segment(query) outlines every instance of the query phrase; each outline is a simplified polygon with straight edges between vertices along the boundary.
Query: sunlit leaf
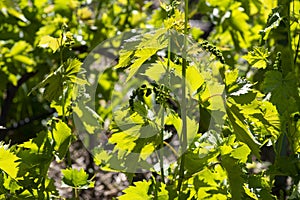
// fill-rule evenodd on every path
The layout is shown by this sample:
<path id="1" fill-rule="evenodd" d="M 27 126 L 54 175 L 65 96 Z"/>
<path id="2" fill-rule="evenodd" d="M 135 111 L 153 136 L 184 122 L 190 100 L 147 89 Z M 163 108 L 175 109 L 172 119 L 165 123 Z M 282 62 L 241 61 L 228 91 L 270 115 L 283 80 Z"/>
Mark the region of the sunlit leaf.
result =
<path id="1" fill-rule="evenodd" d="M 234 81 L 235 83 L 238 77 L 238 69 L 234 69 L 233 71 L 226 71 L 225 74 L 225 84 L 228 86 L 234 83 Z"/>
<path id="2" fill-rule="evenodd" d="M 7 176 L 7 177 L 4 175 L 3 174 L 4 178 L 4 183 L 3 185 L 8 191 L 9 189 L 11 193 L 15 194 L 16 190 L 22 189 L 22 186 L 18 185 L 18 184 L 11 176 Z"/>
<path id="3" fill-rule="evenodd" d="M 22 55 L 17 55 L 13 57 L 15 58 L 14 59 L 25 64 L 30 65 L 34 65 L 35 63 L 36 62 L 32 59 L 26 56 Z"/>
<path id="4" fill-rule="evenodd" d="M 251 152 L 251 151 L 247 145 L 243 144 L 242 145 L 232 150 L 231 154 L 230 152 L 230 156 L 231 156 L 236 159 L 243 163 L 246 163 L 247 160 L 249 155 Z"/>
<path id="5" fill-rule="evenodd" d="M 8 13 L 13 16 L 21 20 L 26 23 L 27 23 L 29 22 L 27 18 L 21 13 L 15 9 L 11 7 L 7 8 Z"/>
<path id="6" fill-rule="evenodd" d="M 237 139 L 242 142 L 248 145 L 254 155 L 260 158 L 260 153 L 259 147 L 260 143 L 257 141 L 256 140 L 251 133 L 247 128 L 243 122 L 243 118 L 239 113 L 239 111 L 237 107 L 233 105 L 228 105 L 227 112 L 227 114 L 232 125 L 233 125 L 234 133 L 235 134 Z"/>
<path id="7" fill-rule="evenodd" d="M 144 48 L 146 49 L 137 50 L 134 56 L 137 58 L 132 61 L 133 63 L 130 67 L 130 71 L 128 76 L 126 80 L 127 81 L 131 79 L 135 74 L 144 62 L 157 52 L 157 49 L 151 48 Z"/>
<path id="8" fill-rule="evenodd" d="M 188 146 L 194 139 L 197 133 L 199 124 L 195 121 L 197 120 L 191 119 L 188 115 L 186 119 L 187 121 L 187 141 Z M 180 117 L 176 115 L 169 115 L 167 119 L 166 120 L 166 124 L 170 125 L 174 125 L 175 129 L 176 128 L 179 138 L 183 137 L 182 136 L 182 121 Z"/>
<path id="9" fill-rule="evenodd" d="M 249 20 L 249 16 L 246 14 L 241 6 L 241 3 L 236 3 L 238 2 L 234 3 L 230 6 L 231 11 L 231 15 L 230 19 L 231 23 L 230 25 L 236 30 L 238 30 L 241 34 L 243 38 L 244 36 L 244 32 L 247 33 L 246 31 L 249 29 L 249 24 L 246 22 Z"/>
<path id="10" fill-rule="evenodd" d="M 71 138 L 71 130 L 64 122 L 60 121 L 56 123 L 52 133 L 49 133 L 53 140 L 55 145 L 54 148 L 57 152 L 58 157 L 61 159 L 64 157 L 70 144 Z"/>
<path id="11" fill-rule="evenodd" d="M 27 52 L 32 50 L 32 46 L 28 43 L 25 41 L 21 41 L 23 40 L 16 42 L 11 49 L 9 54 L 10 56 L 14 56 L 20 54 L 27 53 Z"/>
<path id="12" fill-rule="evenodd" d="M 69 80 L 73 83 L 80 84 L 80 85 L 87 84 L 89 83 L 87 81 L 83 79 L 78 76 L 82 71 L 81 67 L 82 63 L 77 59 L 71 59 L 69 58 L 64 64 L 63 62 L 64 72 L 64 80 Z"/>
<path id="13" fill-rule="evenodd" d="M 160 183 L 161 187 L 160 185 L 158 195 L 158 200 L 169 200 L 169 196 L 168 193 L 169 193 L 167 189 L 166 188 L 166 184 L 162 183 Z"/>
<path id="14" fill-rule="evenodd" d="M 69 169 L 62 170 L 63 177 L 62 180 L 64 183 L 72 187 L 84 189 L 86 189 L 90 187 L 93 187 L 93 182 L 89 181 L 88 178 L 88 174 L 81 168 L 80 170 L 68 168 Z"/>
<path id="15" fill-rule="evenodd" d="M 249 188 L 244 185 L 243 187 L 246 195 L 248 195 L 248 196 L 252 198 L 250 199 L 259 200 L 256 194 L 249 189 Z"/>
<path id="16" fill-rule="evenodd" d="M 189 89 L 191 94 L 193 94 L 203 83 L 204 85 L 204 75 L 200 73 L 196 66 L 187 66 L 186 71 L 186 79 L 187 85 Z M 170 67 L 175 70 L 175 74 L 179 77 L 182 78 L 182 66 L 176 64 L 171 61 L 170 62 Z"/>
<path id="17" fill-rule="evenodd" d="M 124 190 L 123 191 L 125 194 L 119 197 L 119 200 L 133 200 L 131 199 L 140 200 L 149 200 L 153 199 L 153 196 L 148 194 L 149 186 L 150 188 L 151 182 L 149 181 L 140 181 L 133 184 L 136 186 L 130 186 Z"/>
<path id="18" fill-rule="evenodd" d="M 14 154 L 8 150 L 7 150 L 2 147 L 0 147 L 0 169 L 7 173 L 10 176 L 15 179 L 17 177 L 18 169 L 19 171 L 18 167 L 19 163 L 17 162 L 19 159 L 19 157 L 18 157 Z"/>
<path id="19" fill-rule="evenodd" d="M 269 53 L 268 50 L 263 47 L 257 47 L 253 49 L 254 50 L 250 52 L 249 51 L 247 55 L 243 56 L 244 59 L 248 61 L 249 64 L 253 67 L 260 69 L 260 68 L 264 69 L 266 68 L 269 61 L 268 60 Z"/>
<path id="20" fill-rule="evenodd" d="M 49 47 L 53 52 L 53 53 L 57 51 L 59 48 L 61 44 L 60 45 L 59 38 L 54 38 L 50 36 L 46 35 L 47 36 L 43 36 L 40 40 L 38 46 L 43 48 L 47 48 Z"/>

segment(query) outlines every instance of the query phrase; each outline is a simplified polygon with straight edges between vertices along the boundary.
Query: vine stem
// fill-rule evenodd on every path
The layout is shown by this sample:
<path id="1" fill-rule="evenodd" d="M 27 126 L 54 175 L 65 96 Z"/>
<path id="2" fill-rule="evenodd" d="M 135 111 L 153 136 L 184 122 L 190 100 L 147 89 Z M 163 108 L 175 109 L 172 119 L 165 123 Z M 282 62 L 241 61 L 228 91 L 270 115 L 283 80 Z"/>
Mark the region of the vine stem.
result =
<path id="1" fill-rule="evenodd" d="M 161 140 L 159 154 L 160 163 L 161 177 L 163 183 L 165 183 L 164 168 L 163 155 L 164 139 L 164 109 L 162 106 L 161 111 L 161 136 L 160 134 Z"/>
<path id="2" fill-rule="evenodd" d="M 60 45 L 60 66 L 63 65 L 63 51 L 64 47 L 63 43 L 64 35 L 64 28 L 63 26 L 62 31 Z M 64 92 L 65 92 L 63 88 L 62 99 L 62 112 L 63 114 L 62 119 L 65 123 L 66 120 L 65 119 L 65 109 L 66 97 Z M 65 70 L 63 66 L 61 69 L 62 69 L 62 76 L 63 76 L 62 78 L 64 79 L 64 74 Z"/>
<path id="3" fill-rule="evenodd" d="M 182 155 L 180 160 L 179 173 L 179 178 L 177 187 L 177 191 L 181 192 L 181 188 L 184 177 L 185 154 L 184 151 L 186 150 L 187 146 L 187 122 L 186 113 L 187 115 L 186 108 L 186 74 L 187 60 L 186 62 L 187 55 L 186 51 L 187 47 L 187 36 L 188 32 L 187 28 L 188 20 L 188 0 L 185 0 L 185 7 L 184 11 L 185 15 L 184 26 L 184 40 L 182 56 L 183 57 L 182 70 L 182 81 L 181 85 L 182 91 L 181 113 L 182 119 L 182 132 L 180 140 L 181 140 Z"/>
<path id="4" fill-rule="evenodd" d="M 295 54 L 294 61 L 294 65 L 297 66 L 297 60 L 299 52 L 300 44 L 300 33 L 298 33 L 298 41 Z M 299 77 L 299 64 L 297 68 L 295 68 L 296 77 Z M 299 78 L 298 79 L 299 81 Z"/>
<path id="5" fill-rule="evenodd" d="M 79 196 L 78 189 L 77 187 L 74 188 L 75 198 L 77 200 L 79 200 Z"/>

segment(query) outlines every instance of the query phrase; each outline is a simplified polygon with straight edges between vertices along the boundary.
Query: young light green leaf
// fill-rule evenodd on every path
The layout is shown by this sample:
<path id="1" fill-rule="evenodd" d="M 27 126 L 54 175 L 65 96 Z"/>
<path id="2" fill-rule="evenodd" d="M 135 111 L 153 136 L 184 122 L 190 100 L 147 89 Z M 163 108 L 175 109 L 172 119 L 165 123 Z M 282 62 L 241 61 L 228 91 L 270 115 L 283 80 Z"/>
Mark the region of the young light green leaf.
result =
<path id="1" fill-rule="evenodd" d="M 48 35 L 44 36 L 40 39 L 38 46 L 43 48 L 47 48 L 49 47 L 53 52 L 54 53 L 59 49 L 60 45 L 59 38 L 55 38 Z"/>
<path id="2" fill-rule="evenodd" d="M 238 70 L 237 68 L 232 71 L 230 70 L 229 72 L 229 70 L 225 72 L 225 82 L 226 86 L 228 86 L 236 82 L 236 81 L 238 77 Z"/>
<path id="3" fill-rule="evenodd" d="M 191 144 L 191 143 L 194 139 L 196 136 L 198 129 L 199 124 L 193 119 L 191 119 L 188 115 L 187 118 L 187 144 Z M 177 131 L 179 138 L 181 137 L 182 131 L 182 122 L 181 118 L 177 115 L 174 115 L 172 114 L 168 116 L 166 122 L 167 125 L 173 125 Z"/>
<path id="4" fill-rule="evenodd" d="M 136 51 L 135 55 L 134 55 L 136 59 L 134 60 L 132 65 L 130 67 L 130 71 L 128 76 L 126 80 L 127 81 L 131 79 L 135 74 L 144 62 L 156 53 L 158 49 L 152 48 L 146 48 L 144 49 L 140 49 Z"/>
<path id="5" fill-rule="evenodd" d="M 260 143 L 257 141 L 256 140 L 247 128 L 243 122 L 242 118 L 243 118 L 238 109 L 235 105 L 230 105 L 229 101 L 226 109 L 228 117 L 232 125 L 237 139 L 242 142 L 248 145 L 251 150 L 256 157 L 257 155 L 257 158 L 260 158 L 260 153 L 259 147 Z"/>
<path id="6" fill-rule="evenodd" d="M 244 185 L 243 187 L 246 195 L 248 195 L 251 199 L 255 200 L 259 200 L 256 194 L 250 190 L 247 186 Z"/>
<path id="7" fill-rule="evenodd" d="M 153 196 L 148 194 L 148 191 L 151 184 L 151 183 L 149 180 L 148 182 L 144 180 L 145 181 L 134 182 L 135 186 L 130 186 L 126 189 L 122 191 L 125 193 L 125 194 L 119 197 L 119 200 L 149 200 L 153 199 Z"/>
<path id="8" fill-rule="evenodd" d="M 240 32 L 243 38 L 245 37 L 244 33 L 249 30 L 249 24 L 246 22 L 249 20 L 249 16 L 242 10 L 240 9 L 241 7 L 241 3 L 239 2 L 234 2 L 236 3 L 232 3 L 231 7 L 230 5 L 231 14 L 229 19 L 231 23 L 230 25 L 236 30 Z"/>
<path id="9" fill-rule="evenodd" d="M 13 57 L 15 58 L 14 59 L 27 65 L 34 65 L 35 63 L 36 62 L 32 59 L 24 55 L 17 55 Z"/>
<path id="10" fill-rule="evenodd" d="M 17 177 L 18 169 L 19 171 L 18 165 L 19 165 L 17 161 L 19 160 L 19 157 L 18 157 L 14 154 L 8 150 L 7 150 L 2 147 L 0 147 L 0 169 L 7 173 L 10 176 L 15 179 Z"/>
<path id="11" fill-rule="evenodd" d="M 126 67 L 128 67 L 126 66 L 130 63 L 132 54 L 133 54 L 133 51 L 121 50 L 120 53 L 120 58 L 118 63 L 115 67 L 116 69 Z"/>
<path id="12" fill-rule="evenodd" d="M 14 44 L 9 53 L 10 56 L 13 56 L 23 54 L 28 52 L 32 50 L 32 46 L 28 43 L 26 41 L 20 40 L 22 41 L 19 41 L 15 43 Z"/>
<path id="13" fill-rule="evenodd" d="M 80 170 L 69 168 L 68 169 L 62 170 L 63 177 L 62 179 L 63 183 L 64 183 L 70 186 L 75 188 L 86 189 L 90 187 L 93 187 L 93 181 L 92 183 L 89 179 L 88 181 L 88 174 L 81 168 Z"/>
<path id="14" fill-rule="evenodd" d="M 13 7 L 8 7 L 7 10 L 8 13 L 13 16 L 21 20 L 26 23 L 29 23 L 29 21 L 23 14 Z"/>
<path id="15" fill-rule="evenodd" d="M 77 74 L 80 70 L 80 68 L 82 64 L 82 62 L 81 62 L 77 59 L 71 59 L 69 58 L 64 64 L 65 71 L 65 75 L 68 76 L 76 76 Z"/>
<path id="16" fill-rule="evenodd" d="M 58 156 L 61 160 L 64 157 L 69 146 L 71 139 L 71 130 L 64 122 L 60 121 L 56 123 L 54 128 L 51 135 L 51 133 L 49 133 L 50 138 L 51 137 L 53 136 L 52 140 L 53 139 L 55 143 L 54 149 L 58 152 L 57 153 Z"/>
<path id="17" fill-rule="evenodd" d="M 191 94 L 193 94 L 204 82 L 204 75 L 200 73 L 196 66 L 187 66 L 186 72 L 186 76 L 187 84 Z M 176 64 L 171 61 L 170 62 L 170 67 L 174 69 L 177 76 L 181 78 L 182 76 L 182 66 Z M 167 64 L 167 60 L 166 63 L 164 64 Z"/>
<path id="18" fill-rule="evenodd" d="M 151 64 L 146 70 L 144 74 L 145 76 L 150 78 L 150 79 L 155 81 L 158 82 L 161 78 L 161 77 L 167 73 L 166 68 L 167 65 L 165 64 L 168 62 L 164 61 L 158 61 L 154 63 L 151 63 Z"/>
<path id="19" fill-rule="evenodd" d="M 81 62 L 77 59 L 71 59 L 69 58 L 63 65 L 64 69 L 65 69 L 63 74 L 64 76 L 64 80 L 71 81 L 72 83 L 81 84 L 79 85 L 86 84 L 90 84 L 85 80 L 83 79 L 78 77 L 78 74 L 82 72 L 81 68 L 82 62 Z"/>
<path id="20" fill-rule="evenodd" d="M 269 54 L 268 49 L 267 49 L 263 47 L 257 47 L 252 50 L 254 51 L 248 52 L 248 54 L 242 57 L 246 60 L 247 60 L 249 64 L 253 67 L 260 69 L 264 69 L 266 68 L 268 63 L 269 63 L 268 58 Z"/>
<path id="21" fill-rule="evenodd" d="M 10 191 L 10 193 L 16 194 L 15 193 L 15 191 L 23 188 L 19 185 L 18 185 L 17 181 L 12 178 L 11 176 L 6 176 L 4 173 L 3 175 L 4 181 L 3 185 L 6 189 Z"/>
<path id="22" fill-rule="evenodd" d="M 169 200 L 169 196 L 168 193 L 169 193 L 167 189 L 166 188 L 166 184 L 162 183 L 160 183 L 160 185 L 158 193 L 158 200 Z"/>
<path id="23" fill-rule="evenodd" d="M 242 163 L 246 163 L 247 160 L 249 155 L 251 152 L 251 151 L 247 145 L 243 144 L 240 145 L 240 146 L 232 150 L 232 153 L 231 151 L 230 156 L 236 159 L 240 162 Z"/>

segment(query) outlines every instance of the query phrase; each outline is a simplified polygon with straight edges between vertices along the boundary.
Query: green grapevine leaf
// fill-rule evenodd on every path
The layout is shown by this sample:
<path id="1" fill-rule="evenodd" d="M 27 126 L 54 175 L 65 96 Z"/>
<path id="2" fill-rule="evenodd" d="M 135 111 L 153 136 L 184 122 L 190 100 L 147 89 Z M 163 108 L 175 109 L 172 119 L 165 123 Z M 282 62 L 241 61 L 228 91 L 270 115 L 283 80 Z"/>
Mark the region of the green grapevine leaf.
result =
<path id="1" fill-rule="evenodd" d="M 43 131 L 39 133 L 38 132 L 37 137 L 34 138 L 29 140 L 29 141 L 24 142 L 24 143 L 19 145 L 19 147 L 27 148 L 30 149 L 31 152 L 42 152 L 43 150 L 44 145 L 47 139 L 47 132 L 45 131 Z"/>
<path id="2" fill-rule="evenodd" d="M 80 170 L 69 168 L 68 169 L 62 170 L 63 177 L 62 180 L 64 183 L 72 187 L 83 189 L 86 189 L 94 186 L 94 183 L 92 181 L 88 180 L 88 174 L 81 168 Z"/>
<path id="3" fill-rule="evenodd" d="M 231 98 L 237 103 L 236 105 L 239 109 L 242 116 L 249 122 L 252 124 L 248 126 L 252 132 L 256 133 L 256 135 L 260 136 L 260 141 L 264 143 L 266 138 L 265 136 L 273 141 L 277 139 L 280 133 L 280 122 L 279 115 L 275 106 L 271 103 L 267 101 L 260 101 L 255 98 L 263 95 L 257 91 L 254 92 L 250 91 L 251 92 L 238 96 L 232 96 Z M 253 99 L 251 96 L 252 92 L 254 95 Z"/>
<path id="4" fill-rule="evenodd" d="M 166 34 L 166 29 L 159 29 L 157 31 L 145 34 L 141 37 L 141 35 L 135 36 L 129 39 L 124 45 L 124 49 L 120 51 L 120 57 L 119 62 L 115 67 L 116 69 L 126 67 L 129 65 L 129 70 L 130 68 L 129 74 L 126 81 L 127 81 L 133 77 L 141 66 L 146 61 L 154 55 L 157 51 L 166 47 L 168 43 L 167 44 L 167 40 L 164 39 L 165 32 Z M 138 45 L 133 47 L 131 43 L 138 43 Z"/>
<path id="5" fill-rule="evenodd" d="M 244 189 L 243 188 L 243 184 L 242 171 L 240 167 L 237 163 L 238 161 L 228 155 L 223 155 L 222 158 L 222 165 L 225 169 L 227 173 L 227 176 L 228 178 L 231 191 L 232 199 L 234 200 L 238 200 L 243 199 L 243 193 Z"/>
<path id="6" fill-rule="evenodd" d="M 234 29 L 239 31 L 244 39 L 244 34 L 249 28 L 249 26 L 247 22 L 249 20 L 249 16 L 243 11 L 240 9 L 241 3 L 234 2 L 230 7 L 231 11 L 230 24 Z"/>
<path id="7" fill-rule="evenodd" d="M 153 196 L 148 194 L 148 191 L 151 184 L 151 182 L 144 181 L 140 181 L 138 182 L 134 182 L 135 186 L 130 186 L 124 190 L 123 191 L 125 194 L 119 197 L 118 199 L 121 200 L 133 200 L 131 199 L 138 200 L 149 200 L 153 199 Z"/>
<path id="8" fill-rule="evenodd" d="M 88 84 L 88 82 L 87 81 L 82 79 L 77 76 L 78 73 L 82 72 L 81 69 L 81 67 L 82 63 L 77 59 L 68 59 L 63 65 L 65 69 L 63 74 L 64 76 L 64 80 L 68 81 L 68 80 L 72 82 L 72 83 L 81 84 Z"/>
<path id="9" fill-rule="evenodd" d="M 231 153 L 230 152 L 230 156 L 238 160 L 243 163 L 246 163 L 247 160 L 249 155 L 251 152 L 251 151 L 248 146 L 242 143 L 241 146 L 238 147 L 233 149 Z"/>
<path id="10" fill-rule="evenodd" d="M 15 43 L 14 44 L 10 51 L 8 55 L 11 56 L 19 55 L 23 53 L 28 53 L 31 49 L 32 51 L 32 46 L 28 43 L 25 41 L 21 41 L 23 40 L 19 41 Z"/>
<path id="11" fill-rule="evenodd" d="M 134 135 L 130 134 L 130 132 L 121 132 L 119 133 L 114 133 L 109 140 L 110 143 L 115 144 L 116 144 L 115 148 L 121 150 L 131 152 L 134 148 L 136 146 L 136 142 L 135 141 L 139 138 Z M 135 129 L 134 132 L 138 131 L 140 129 Z M 125 130 L 128 131 L 134 131 L 132 130 Z"/>
<path id="12" fill-rule="evenodd" d="M 18 55 L 14 56 L 14 59 L 27 65 L 34 65 L 35 63 L 36 62 L 32 59 L 26 56 L 22 55 Z"/>
<path id="13" fill-rule="evenodd" d="M 280 88 L 284 82 L 283 80 L 282 73 L 279 71 L 268 71 L 267 73 L 266 71 L 263 87 L 264 92 L 271 92 L 278 88 L 278 89 L 282 89 L 284 88 Z"/>
<path id="14" fill-rule="evenodd" d="M 269 61 L 268 62 L 268 58 L 269 54 L 268 49 L 266 49 L 262 47 L 257 47 L 253 49 L 254 50 L 250 52 L 246 55 L 242 57 L 246 60 L 247 60 L 250 65 L 256 68 L 261 69 L 261 68 L 264 69 L 266 68 Z"/>
<path id="15" fill-rule="evenodd" d="M 248 180 L 249 188 L 257 188 L 259 192 L 257 193 L 260 197 L 260 199 L 273 200 L 274 198 L 274 197 L 271 193 L 271 187 L 272 189 L 271 183 L 268 177 L 265 176 L 260 174 L 254 174 L 250 176 L 249 175 Z"/>
<path id="16" fill-rule="evenodd" d="M 187 66 L 186 71 L 186 77 L 188 88 L 190 89 L 190 93 L 193 94 L 204 82 L 204 75 L 201 74 L 198 69 L 194 66 Z M 181 78 L 182 76 L 182 67 L 181 65 L 177 65 L 172 62 L 170 62 L 171 64 L 171 68 L 174 68 L 175 70 L 175 74 Z"/>
<path id="17" fill-rule="evenodd" d="M 191 144 L 191 143 L 194 139 L 196 136 L 198 129 L 199 124 L 194 120 L 187 116 L 186 121 L 187 119 L 187 144 Z M 167 117 L 166 124 L 172 125 L 176 128 L 179 138 L 181 138 L 182 132 L 182 122 L 181 118 L 177 115 L 174 115 L 172 114 Z"/>
<path id="18" fill-rule="evenodd" d="M 88 106 L 82 102 L 78 102 L 73 108 L 74 116 L 74 120 L 79 124 L 81 124 L 82 121 L 82 126 L 80 127 L 76 127 L 80 130 L 86 131 L 90 134 L 92 134 L 98 129 L 101 127 L 101 122 L 103 122 L 103 119 L 92 109 Z"/>
<path id="19" fill-rule="evenodd" d="M 250 197 L 250 198 L 255 200 L 259 200 L 256 194 L 252 192 L 249 188 L 244 185 L 243 187 L 246 195 Z"/>
<path id="20" fill-rule="evenodd" d="M 168 65 L 164 65 L 166 64 L 166 61 L 160 62 L 161 61 L 154 63 L 152 63 L 150 67 L 147 68 L 144 74 L 145 75 L 150 78 L 150 79 L 155 81 L 158 82 L 161 78 L 161 77 L 167 73 L 166 70 L 167 70 L 166 67 Z"/>
<path id="21" fill-rule="evenodd" d="M 8 191 L 9 189 L 11 193 L 15 194 L 15 191 L 23 188 L 19 185 L 18 184 L 11 176 L 7 176 L 4 174 L 3 173 L 4 179 L 3 187 L 4 186 Z"/>
<path id="22" fill-rule="evenodd" d="M 61 65 L 57 70 L 47 76 L 43 81 L 33 88 L 32 89 L 29 94 L 31 94 L 31 93 L 39 88 L 45 88 L 44 94 L 45 100 L 46 98 L 49 102 L 50 101 L 54 100 L 58 102 L 59 101 L 59 97 L 63 94 L 64 84 L 67 81 L 78 84 L 87 84 L 89 83 L 85 80 L 78 77 L 77 74 L 80 73 L 80 67 L 82 63 L 79 60 L 75 59 L 69 59 Z"/>
<path id="23" fill-rule="evenodd" d="M 7 151 L 4 147 L 0 147 L 0 169 L 7 173 L 10 176 L 14 179 L 18 176 L 17 175 L 19 168 L 18 169 L 19 162 L 18 164 L 19 157 L 14 154 L 8 150 Z"/>
<path id="24" fill-rule="evenodd" d="M 275 7 L 277 8 L 272 9 L 272 13 L 269 15 L 266 27 L 265 29 L 261 31 L 261 35 L 263 36 L 263 40 L 267 40 L 271 31 L 275 29 L 280 26 L 280 24 L 283 19 L 284 18 L 280 16 L 281 8 L 279 7 Z"/>
<path id="25" fill-rule="evenodd" d="M 221 188 L 224 187 L 223 182 L 227 177 L 226 171 L 220 165 L 216 165 L 209 169 L 208 167 L 204 167 L 202 170 L 198 171 L 197 176 L 195 176 L 194 181 L 195 188 L 197 192 L 198 199 L 214 199 L 214 198 L 223 200 L 228 199 L 228 192 L 225 190 Z"/>
<path id="26" fill-rule="evenodd" d="M 234 69 L 233 71 L 226 71 L 225 74 L 225 82 L 226 86 L 228 86 L 236 82 L 236 81 L 238 77 L 238 69 Z"/>
<path id="27" fill-rule="evenodd" d="M 294 92 L 297 91 L 297 80 L 294 73 L 288 73 L 284 78 L 281 72 L 277 71 L 269 71 L 265 73 L 265 78 L 263 83 L 262 90 L 266 93 L 272 92 L 271 93 L 271 97 L 270 101 L 276 105 L 280 113 L 289 110 L 293 112 L 295 112 L 296 110 L 293 111 L 290 104 L 289 103 L 288 99 L 293 98 L 297 99 L 297 93 Z"/>
<path id="28" fill-rule="evenodd" d="M 168 200 L 169 198 L 168 192 L 169 193 L 167 189 L 166 188 L 166 184 L 162 183 L 160 183 L 160 185 L 158 193 L 158 200 Z"/>
<path id="29" fill-rule="evenodd" d="M 51 102 L 53 100 L 58 100 L 61 95 L 63 92 L 63 81 L 61 73 L 58 71 L 55 72 L 50 74 L 43 80 L 43 81 L 33 88 L 32 89 L 29 94 L 30 95 L 31 93 L 39 88 L 45 88 L 44 93 L 44 95 L 45 99 Z"/>
<path id="30" fill-rule="evenodd" d="M 167 31 L 167 29 L 163 28 L 161 28 L 159 29 L 149 33 L 144 34 L 140 44 L 137 47 L 138 49 L 149 48 L 161 49 L 166 47 L 168 43 L 168 39 L 167 41 L 165 35 Z"/>
<path id="31" fill-rule="evenodd" d="M 128 63 L 130 63 L 131 59 L 132 56 L 134 52 L 133 51 L 129 51 L 125 49 L 122 49 L 120 52 L 120 58 L 118 63 L 115 67 L 116 69 L 120 68 L 127 67 Z"/>
<path id="32" fill-rule="evenodd" d="M 56 123 L 52 133 L 49 133 L 53 140 L 54 140 L 55 144 L 54 148 L 57 152 L 58 157 L 61 159 L 63 159 L 66 153 L 72 138 L 71 130 L 64 122 L 60 121 Z"/>
<path id="33" fill-rule="evenodd" d="M 13 16 L 23 21 L 24 22 L 28 23 L 29 22 L 27 18 L 26 20 L 26 17 L 21 13 L 12 7 L 8 7 L 7 10 L 8 13 Z"/>
<path id="34" fill-rule="evenodd" d="M 243 142 L 248 145 L 254 154 L 258 158 L 260 158 L 259 142 L 257 141 L 256 140 L 247 128 L 243 122 L 243 117 L 240 113 L 239 109 L 234 105 L 229 105 L 229 103 L 228 102 L 227 113 L 228 117 L 233 127 L 235 135 L 239 141 Z"/>
<path id="35" fill-rule="evenodd" d="M 134 55 L 136 59 L 135 58 L 132 62 L 134 63 L 130 66 L 130 71 L 128 76 L 126 80 L 127 81 L 131 79 L 135 74 L 144 62 L 147 60 L 156 53 L 158 49 L 154 48 L 147 48 L 143 49 L 140 49 L 136 51 Z"/>
<path id="36" fill-rule="evenodd" d="M 47 48 L 49 47 L 53 52 L 54 53 L 58 50 L 60 46 L 60 42 L 59 39 L 61 38 L 55 38 L 48 35 L 44 36 L 40 39 L 38 46 L 43 48 Z"/>

